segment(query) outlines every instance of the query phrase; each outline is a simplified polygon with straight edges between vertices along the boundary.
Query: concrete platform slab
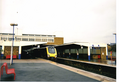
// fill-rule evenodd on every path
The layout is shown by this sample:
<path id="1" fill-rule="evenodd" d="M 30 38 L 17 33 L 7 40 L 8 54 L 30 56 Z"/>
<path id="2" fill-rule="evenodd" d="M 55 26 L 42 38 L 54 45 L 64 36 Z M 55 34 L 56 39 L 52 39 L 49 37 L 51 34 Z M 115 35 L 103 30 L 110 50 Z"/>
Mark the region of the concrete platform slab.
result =
<path id="1" fill-rule="evenodd" d="M 2 63 L 6 62 L 8 63 L 8 67 L 11 68 L 15 68 L 16 76 L 16 80 L 14 81 L 32 81 L 49 82 L 116 82 L 116 80 L 115 79 L 104 76 L 97 74 L 86 71 L 76 68 L 61 64 L 48 60 L 42 59 L 29 59 L 25 60 L 21 59 L 19 60 L 13 60 L 14 63 L 11 65 L 9 64 L 9 60 L 1 60 L 1 64 L 0 65 L 2 65 Z M 1 79 L 3 81 L 13 81 L 13 77 L 15 77 L 11 74 L 12 75 L 7 75 L 4 70 L 4 74 Z"/>

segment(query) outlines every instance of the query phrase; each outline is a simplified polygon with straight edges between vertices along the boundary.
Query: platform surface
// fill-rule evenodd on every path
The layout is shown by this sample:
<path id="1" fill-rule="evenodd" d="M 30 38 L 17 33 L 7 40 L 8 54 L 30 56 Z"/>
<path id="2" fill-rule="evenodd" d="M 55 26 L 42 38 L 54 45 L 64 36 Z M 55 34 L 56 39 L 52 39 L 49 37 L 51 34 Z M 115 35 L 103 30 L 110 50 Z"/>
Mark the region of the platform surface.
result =
<path id="1" fill-rule="evenodd" d="M 57 63 L 49 60 L 41 59 L 29 59 L 25 60 L 22 59 L 18 60 L 13 60 L 13 64 L 11 66 L 9 63 L 9 60 L 1 60 L 1 64 L 0 65 L 1 65 L 5 62 L 7 62 L 8 64 L 8 68 L 14 68 L 16 73 L 16 77 L 15 81 L 32 81 L 49 82 L 116 82 L 116 80 L 115 79 L 100 75 L 96 74 L 86 71 L 72 67 Z M 4 72 L 1 78 L 1 81 L 13 81 L 14 76 L 13 74 L 7 75 L 4 70 Z"/>
<path id="2" fill-rule="evenodd" d="M 85 60 L 79 60 L 66 58 L 57 57 L 57 59 L 62 59 L 66 60 L 79 62 L 92 64 L 95 65 L 100 65 L 104 66 L 115 67 L 116 69 L 116 65 L 115 61 L 107 60 L 93 60 L 89 61 Z"/>

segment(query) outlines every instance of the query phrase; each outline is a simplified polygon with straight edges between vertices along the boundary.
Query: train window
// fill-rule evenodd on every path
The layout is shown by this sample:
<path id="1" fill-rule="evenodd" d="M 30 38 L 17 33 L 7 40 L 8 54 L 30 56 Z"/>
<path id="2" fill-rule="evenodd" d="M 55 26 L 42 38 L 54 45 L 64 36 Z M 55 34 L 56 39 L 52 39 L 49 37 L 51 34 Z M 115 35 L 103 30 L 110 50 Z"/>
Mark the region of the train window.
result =
<path id="1" fill-rule="evenodd" d="M 54 47 L 48 47 L 49 54 L 50 53 L 55 53 L 55 51 Z"/>

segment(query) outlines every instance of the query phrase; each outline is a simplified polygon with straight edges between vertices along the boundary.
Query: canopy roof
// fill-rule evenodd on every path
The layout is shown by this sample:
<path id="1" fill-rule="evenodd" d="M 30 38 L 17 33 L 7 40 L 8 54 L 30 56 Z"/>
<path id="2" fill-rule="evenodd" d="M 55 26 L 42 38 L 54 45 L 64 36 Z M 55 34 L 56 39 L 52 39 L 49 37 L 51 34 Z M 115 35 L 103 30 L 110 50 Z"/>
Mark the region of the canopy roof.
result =
<path id="1" fill-rule="evenodd" d="M 108 45 L 104 43 L 94 43 L 82 42 L 72 42 L 70 43 L 66 43 L 62 45 L 58 45 L 54 47 L 58 48 L 56 47 L 63 48 L 72 48 L 72 47 L 76 48 L 81 47 L 85 48 L 90 47 L 106 47 Z"/>

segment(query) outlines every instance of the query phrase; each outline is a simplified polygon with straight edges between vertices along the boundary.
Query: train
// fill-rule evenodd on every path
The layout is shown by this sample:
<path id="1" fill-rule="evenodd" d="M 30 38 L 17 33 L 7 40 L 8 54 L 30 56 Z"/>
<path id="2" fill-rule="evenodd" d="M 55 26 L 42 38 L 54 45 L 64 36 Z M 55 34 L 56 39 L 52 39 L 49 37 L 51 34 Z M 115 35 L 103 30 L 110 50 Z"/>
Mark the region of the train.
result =
<path id="1" fill-rule="evenodd" d="M 57 53 L 56 48 L 53 47 L 55 46 L 48 46 L 46 47 L 38 48 L 33 50 L 33 52 L 35 56 L 35 57 L 40 58 L 47 58 L 48 59 L 53 58 L 57 58 Z"/>
<path id="2" fill-rule="evenodd" d="M 34 47 L 30 49 L 26 50 L 24 50 L 26 53 L 27 58 L 41 58 L 52 59 L 56 59 L 57 57 L 57 51 L 55 47 L 53 46 L 45 46 L 47 47 L 42 47 L 40 48 Z"/>

